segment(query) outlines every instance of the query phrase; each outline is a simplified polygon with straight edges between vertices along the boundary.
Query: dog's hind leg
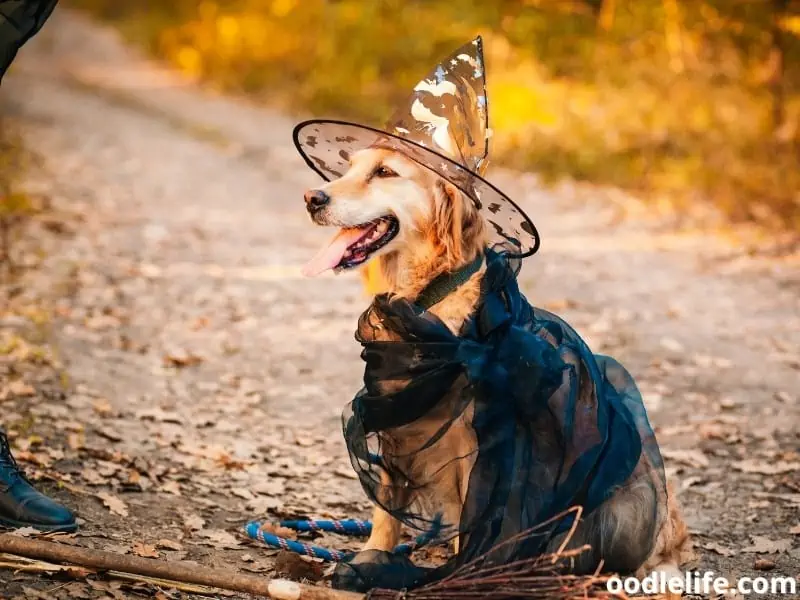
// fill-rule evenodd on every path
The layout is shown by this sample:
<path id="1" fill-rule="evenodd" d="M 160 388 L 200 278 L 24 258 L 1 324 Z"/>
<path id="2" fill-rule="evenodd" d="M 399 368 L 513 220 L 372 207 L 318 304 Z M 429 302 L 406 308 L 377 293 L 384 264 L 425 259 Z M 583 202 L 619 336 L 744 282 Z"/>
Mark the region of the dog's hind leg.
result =
<path id="1" fill-rule="evenodd" d="M 665 521 L 658 535 L 652 552 L 637 573 L 640 578 L 648 575 L 653 571 L 663 573 L 665 579 L 676 577 L 682 579 L 684 575 L 679 567 L 691 551 L 691 540 L 688 532 L 688 528 L 682 517 L 680 509 L 672 483 L 670 481 L 667 486 L 667 512 Z"/>
<path id="2" fill-rule="evenodd" d="M 633 483 L 620 488 L 604 503 L 582 518 L 565 548 L 569 550 L 588 545 L 589 549 L 571 558 L 568 570 L 575 574 L 585 574 L 593 572 L 602 563 L 604 571 L 626 574 L 633 574 L 646 560 L 655 535 L 655 520 L 656 492 L 647 483 Z M 548 553 L 557 551 L 567 535 L 562 533 L 547 544 Z"/>

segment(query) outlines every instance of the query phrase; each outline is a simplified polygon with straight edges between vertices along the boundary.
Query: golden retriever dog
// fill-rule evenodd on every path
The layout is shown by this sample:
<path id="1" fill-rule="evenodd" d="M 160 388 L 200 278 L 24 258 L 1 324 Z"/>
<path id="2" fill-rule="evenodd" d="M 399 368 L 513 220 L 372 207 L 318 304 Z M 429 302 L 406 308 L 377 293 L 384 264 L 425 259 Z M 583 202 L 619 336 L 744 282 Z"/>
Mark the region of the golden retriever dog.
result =
<path id="1" fill-rule="evenodd" d="M 369 260 L 369 282 L 372 290 L 412 300 L 438 275 L 459 269 L 485 250 L 488 239 L 485 223 L 472 201 L 455 186 L 397 151 L 372 147 L 353 154 L 347 174 L 305 194 L 306 206 L 314 224 L 339 228 L 332 241 L 303 268 L 306 275 L 315 275 L 329 269 L 337 270 L 365 266 Z M 676 576 L 682 552 L 688 549 L 688 534 L 673 493 L 669 493 L 666 520 L 656 534 L 651 509 L 655 493 L 648 484 L 632 483 L 620 487 L 610 499 L 583 519 L 569 545 L 573 547 L 589 544 L 593 550 L 575 560 L 574 571 L 593 571 L 602 559 L 606 570 L 643 575 L 655 569 Z M 446 456 L 415 465 L 411 450 L 430 437 L 452 414 L 448 396 L 414 425 L 402 427 L 402 436 L 391 430 L 381 432 L 381 442 L 391 456 L 401 456 L 405 463 L 397 467 L 412 478 L 436 472 L 443 482 L 441 499 L 447 522 L 458 524 L 474 459 L 451 460 L 455 457 L 475 457 L 478 443 L 470 426 L 471 414 L 464 414 L 449 429 L 440 443 Z M 479 300 L 483 265 L 469 280 L 429 309 L 457 335 L 465 321 L 471 318 Z M 402 525 L 380 507 L 375 508 L 372 533 L 364 549 L 391 550 L 398 542 Z M 561 540 L 552 541 L 553 551 L 560 546 Z"/>

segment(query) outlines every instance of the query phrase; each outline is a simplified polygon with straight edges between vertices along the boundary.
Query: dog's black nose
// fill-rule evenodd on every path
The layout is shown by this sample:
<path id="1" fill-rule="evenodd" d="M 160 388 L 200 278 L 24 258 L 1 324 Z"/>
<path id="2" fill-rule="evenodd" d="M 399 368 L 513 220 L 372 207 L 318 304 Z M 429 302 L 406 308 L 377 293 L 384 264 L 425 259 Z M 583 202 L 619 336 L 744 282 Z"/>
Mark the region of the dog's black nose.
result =
<path id="1" fill-rule="evenodd" d="M 308 212 L 313 212 L 327 205 L 330 201 L 330 196 L 322 190 L 310 190 L 305 193 L 304 197 Z"/>

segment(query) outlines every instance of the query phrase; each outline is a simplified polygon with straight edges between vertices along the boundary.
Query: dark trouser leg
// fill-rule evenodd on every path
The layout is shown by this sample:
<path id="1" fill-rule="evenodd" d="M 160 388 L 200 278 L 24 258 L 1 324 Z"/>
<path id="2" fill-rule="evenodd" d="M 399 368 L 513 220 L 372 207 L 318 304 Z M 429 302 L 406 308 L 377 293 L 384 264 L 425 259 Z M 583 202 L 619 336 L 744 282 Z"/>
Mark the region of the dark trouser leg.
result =
<path id="1" fill-rule="evenodd" d="M 74 516 L 69 510 L 40 493 L 30 484 L 12 456 L 8 440 L 4 432 L 0 431 L 0 526 L 21 527 L 33 527 L 45 531 L 74 531 L 77 527 Z M 13 60 L 21 46 L 40 29 L 55 7 L 57 0 L 0 0 L 0 81 Z"/>
<path id="2" fill-rule="evenodd" d="M 19 50 L 33 35 L 39 31 L 57 4 L 57 0 L 0 0 L 0 81 Z"/>

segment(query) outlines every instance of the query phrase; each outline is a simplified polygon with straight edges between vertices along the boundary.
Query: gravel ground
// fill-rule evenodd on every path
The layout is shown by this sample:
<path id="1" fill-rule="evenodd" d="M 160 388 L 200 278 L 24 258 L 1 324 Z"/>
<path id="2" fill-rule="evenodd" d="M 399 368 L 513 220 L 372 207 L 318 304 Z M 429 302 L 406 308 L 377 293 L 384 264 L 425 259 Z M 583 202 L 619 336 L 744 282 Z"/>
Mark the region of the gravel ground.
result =
<path id="1" fill-rule="evenodd" d="M 280 114 L 208 91 L 142 58 L 109 30 L 61 9 L 24 51 L 3 84 L 0 105 L 41 160 L 30 176 L 30 187 L 70 215 L 69 234 L 41 240 L 47 258 L 26 280 L 27 292 L 53 308 L 51 343 L 61 364 L 60 372 L 30 371 L 35 395 L 5 393 L 1 411 L 23 463 L 44 488 L 78 510 L 83 528 L 69 543 L 274 574 L 317 578 L 317 567 L 247 543 L 236 535 L 244 521 L 259 515 L 367 516 L 368 505 L 352 475 L 341 436 L 339 411 L 358 388 L 362 369 L 353 335 L 357 318 L 368 302 L 355 275 L 303 280 L 298 269 L 327 235 L 307 223 L 300 195 L 315 179 L 291 147 L 291 120 Z M 546 191 L 533 175 L 498 172 L 493 178 L 533 216 L 544 239 L 541 252 L 526 261 L 519 280 L 532 302 L 558 312 L 583 333 L 596 352 L 613 354 L 629 368 L 641 386 L 671 474 L 675 475 L 698 550 L 692 566 L 731 576 L 800 575 L 800 262 L 797 255 L 749 251 L 753 243 L 733 234 L 676 228 L 640 211 L 624 211 L 605 194 L 589 199 L 568 186 Z M 1 597 L 92 598 L 149 594 L 148 586 L 91 580 L 67 582 L 47 576 L 0 573 Z M 321 540 L 332 545 L 347 546 L 346 540 Z"/>

